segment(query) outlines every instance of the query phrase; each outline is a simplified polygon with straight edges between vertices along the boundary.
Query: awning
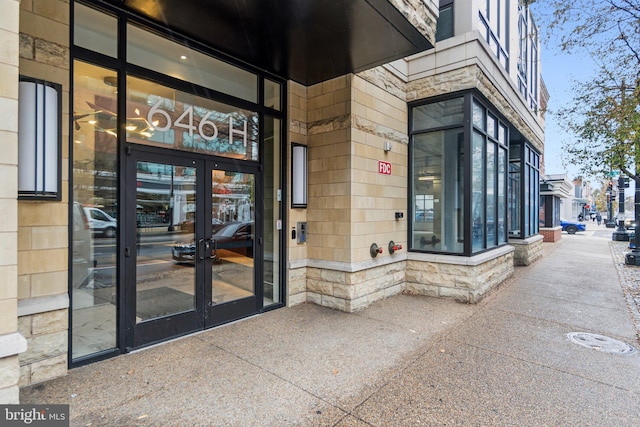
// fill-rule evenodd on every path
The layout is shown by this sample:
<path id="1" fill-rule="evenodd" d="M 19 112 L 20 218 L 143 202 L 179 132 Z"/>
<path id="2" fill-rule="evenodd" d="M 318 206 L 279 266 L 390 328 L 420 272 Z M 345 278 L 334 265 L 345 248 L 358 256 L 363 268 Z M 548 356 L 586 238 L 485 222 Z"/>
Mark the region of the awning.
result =
<path id="1" fill-rule="evenodd" d="M 239 59 L 259 68 L 305 85 L 310 85 L 353 72 L 361 71 L 432 48 L 430 42 L 387 0 L 154 0 L 123 0 L 124 5 L 131 10 L 212 47 L 221 52 Z"/>

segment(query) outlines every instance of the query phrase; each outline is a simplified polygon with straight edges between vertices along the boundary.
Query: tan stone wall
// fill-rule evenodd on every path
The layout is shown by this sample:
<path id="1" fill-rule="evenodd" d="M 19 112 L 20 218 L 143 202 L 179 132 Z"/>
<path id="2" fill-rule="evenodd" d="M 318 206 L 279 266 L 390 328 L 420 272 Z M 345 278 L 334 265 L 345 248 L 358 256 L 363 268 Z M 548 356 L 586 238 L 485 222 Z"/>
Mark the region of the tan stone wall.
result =
<path id="1" fill-rule="evenodd" d="M 460 302 L 475 303 L 482 299 L 491 289 L 499 285 L 510 277 L 514 272 L 513 255 L 513 250 L 498 249 L 492 252 L 463 260 L 450 257 L 437 255 L 423 257 L 431 259 L 420 260 L 420 254 L 407 260 L 406 283 L 406 292 L 436 297 L 452 298 Z M 483 262 L 473 263 L 476 258 L 482 258 Z"/>
<path id="2" fill-rule="evenodd" d="M 61 84 L 63 92 L 62 109 L 62 202 L 38 202 L 22 201 L 18 203 L 19 218 L 18 239 L 18 294 L 20 305 L 30 304 L 29 314 L 19 318 L 19 331 L 27 337 L 28 350 L 20 356 L 21 372 L 20 385 L 26 385 L 66 374 L 68 329 L 68 307 L 59 307 L 53 312 L 50 304 L 42 304 L 44 312 L 38 312 L 37 306 L 42 302 L 68 293 L 68 208 L 69 110 L 69 18 L 70 4 L 68 0 L 23 0 L 20 5 L 20 74 Z M 65 301 L 64 297 L 56 301 Z"/>
<path id="3" fill-rule="evenodd" d="M 308 88 L 308 140 L 309 200 L 307 212 L 308 218 L 307 257 L 313 259 L 349 261 L 351 257 L 349 237 L 352 231 L 351 216 L 351 108 L 351 76 L 347 75 Z"/>
<path id="4" fill-rule="evenodd" d="M 405 17 L 416 28 L 435 46 L 435 36 L 438 6 L 434 0 L 389 0 Z"/>
<path id="5" fill-rule="evenodd" d="M 307 259 L 343 262 L 358 262 L 370 259 L 369 246 L 374 242 L 385 247 L 390 239 L 402 244 L 406 239 L 406 221 L 395 221 L 395 211 L 406 211 L 407 177 L 407 107 L 405 101 L 379 86 L 358 75 L 347 75 L 308 88 L 309 203 L 307 212 L 308 228 Z M 378 161 L 391 162 L 393 174 L 385 175 L 378 173 Z M 392 143 L 392 151 L 384 152 L 384 142 Z M 394 80 L 389 73 L 387 79 Z M 294 209 L 293 216 L 298 216 Z"/>
<path id="6" fill-rule="evenodd" d="M 404 83 L 387 71 L 380 67 L 358 75 L 346 75 L 305 89 L 294 84 L 289 84 L 289 141 L 308 144 L 309 197 L 307 209 L 290 209 L 289 229 L 294 228 L 297 221 L 308 221 L 307 242 L 301 245 L 290 239 L 289 304 L 310 300 L 331 306 L 340 306 L 349 311 L 359 308 L 366 301 L 371 301 L 370 294 L 385 295 L 382 291 L 370 292 L 369 284 L 361 281 L 351 285 L 354 289 L 349 292 L 357 301 L 336 295 L 326 287 L 322 289 L 313 286 L 312 272 L 307 266 L 310 261 L 336 263 L 333 268 L 339 276 L 341 269 L 350 270 L 354 264 L 371 261 L 369 247 L 374 242 L 386 249 L 391 240 L 406 247 L 407 219 L 395 220 L 395 212 L 406 212 L 408 158 L 407 107 L 404 97 Z M 378 161 L 390 162 L 392 166 L 391 176 L 378 173 Z M 377 265 L 354 267 L 365 272 Z M 385 141 L 393 146 L 387 153 L 384 149 Z M 384 248 L 384 252 L 378 259 L 389 256 Z"/>
<path id="7" fill-rule="evenodd" d="M 446 257 L 448 262 L 407 260 L 405 251 L 397 261 L 388 259 L 387 245 L 390 239 L 406 247 L 407 219 L 395 220 L 395 212 L 406 212 L 408 165 L 407 106 L 405 96 L 406 84 L 384 68 L 379 67 L 356 75 L 345 76 L 308 88 L 307 143 L 309 147 L 309 207 L 306 213 L 308 224 L 308 240 L 305 245 L 307 260 L 299 245 L 289 244 L 293 249 L 289 272 L 289 303 L 307 301 L 349 312 L 365 307 L 378 299 L 401 292 L 405 286 L 412 292 L 452 298 L 467 302 L 477 302 L 488 291 L 508 278 L 513 272 L 514 253 L 512 248 L 505 247 L 474 258 Z M 378 174 L 378 160 L 392 163 L 392 176 Z M 368 249 L 373 242 L 383 247 L 383 254 L 372 260 Z M 470 72 L 466 80 L 469 87 L 475 87 L 478 76 Z M 458 76 L 442 76 L 458 86 L 465 80 Z M 298 104 L 304 95 L 295 93 L 290 104 Z M 392 151 L 384 152 L 384 142 L 392 143 Z M 298 218 L 306 214 L 293 210 L 292 217 Z M 431 96 L 436 93 L 428 94 L 414 86 L 422 96 Z M 305 128 L 297 123 L 290 123 L 290 128 Z M 301 133 L 297 135 L 290 131 L 290 137 L 304 138 Z"/>
<path id="8" fill-rule="evenodd" d="M 287 238 L 286 242 L 288 258 L 287 279 L 287 305 L 295 305 L 306 301 L 306 275 L 307 243 L 298 244 L 296 240 L 291 238 L 291 230 L 296 228 L 297 221 L 307 221 L 307 209 L 291 209 L 291 191 L 287 191 L 288 198 L 286 206 L 288 210 Z M 287 160 L 286 168 L 289 188 L 291 188 L 291 145 L 295 143 L 307 145 L 308 125 L 307 113 L 308 109 L 308 101 L 307 88 L 299 84 L 289 81 L 287 93 L 288 111 L 286 156 Z M 298 263 L 296 267 L 292 268 L 291 263 Z"/>
<path id="9" fill-rule="evenodd" d="M 528 266 L 543 257 L 543 243 L 544 239 L 542 234 L 526 239 L 510 239 L 509 244 L 515 248 L 514 257 L 514 265 L 519 266 Z"/>
<path id="10" fill-rule="evenodd" d="M 2 152 L 0 159 L 0 212 L 2 219 L 0 226 L 0 294 L 0 404 L 18 404 L 19 352 L 24 351 L 25 343 L 24 338 L 18 334 L 17 313 L 17 304 L 18 290 L 17 269 L 18 259 L 15 249 L 17 245 L 18 215 L 17 203 L 18 125 L 17 113 L 18 109 L 19 69 L 19 0 L 7 0 L 0 4 L 0 79 L 0 148 Z"/>
<path id="11" fill-rule="evenodd" d="M 20 358 L 20 387 L 48 380 L 57 377 L 66 375 L 67 371 L 68 327 L 68 309 L 52 311 L 25 316 L 19 318 L 20 330 L 28 340 L 28 351 L 22 354 Z"/>
<path id="12" fill-rule="evenodd" d="M 401 261 L 356 272 L 349 272 L 318 268 L 308 268 L 307 293 L 309 302 L 347 312 L 352 312 L 366 307 L 376 301 L 402 292 L 405 280 L 405 262 Z"/>
<path id="13" fill-rule="evenodd" d="M 388 73 L 374 82 L 370 73 L 354 76 L 353 87 L 352 118 L 352 192 L 351 209 L 352 213 L 351 262 L 363 262 L 371 259 L 369 248 L 373 242 L 386 249 L 377 259 L 383 259 L 390 256 L 386 250 L 388 242 L 392 240 L 406 248 L 407 230 L 407 216 L 400 220 L 395 220 L 395 212 L 406 213 L 408 194 L 408 146 L 407 127 L 408 113 L 406 101 L 387 90 L 387 87 L 394 88 L 400 84 L 394 76 Z M 391 166 L 391 175 L 379 174 L 378 161 L 390 162 Z M 392 148 L 387 152 L 383 151 L 385 142 L 391 143 Z"/>

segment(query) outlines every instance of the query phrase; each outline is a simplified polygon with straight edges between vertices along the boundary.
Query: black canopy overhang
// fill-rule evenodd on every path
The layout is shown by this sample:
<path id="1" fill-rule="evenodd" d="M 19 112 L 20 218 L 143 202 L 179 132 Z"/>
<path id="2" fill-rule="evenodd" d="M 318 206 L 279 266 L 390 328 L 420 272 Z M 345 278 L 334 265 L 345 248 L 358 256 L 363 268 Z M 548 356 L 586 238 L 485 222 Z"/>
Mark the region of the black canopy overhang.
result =
<path id="1" fill-rule="evenodd" d="M 432 48 L 431 43 L 387 0 L 138 0 L 122 0 L 126 7 L 167 27 L 259 68 L 308 86 L 353 72 L 358 72 Z"/>

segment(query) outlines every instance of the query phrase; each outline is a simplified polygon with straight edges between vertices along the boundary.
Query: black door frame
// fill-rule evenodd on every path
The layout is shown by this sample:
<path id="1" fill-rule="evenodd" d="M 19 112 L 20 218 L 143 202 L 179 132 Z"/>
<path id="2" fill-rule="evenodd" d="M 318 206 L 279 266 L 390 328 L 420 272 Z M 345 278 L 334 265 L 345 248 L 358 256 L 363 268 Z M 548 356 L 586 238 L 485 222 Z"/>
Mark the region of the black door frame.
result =
<path id="1" fill-rule="evenodd" d="M 286 77 L 237 59 L 185 34 L 181 34 L 160 23 L 154 22 L 120 5 L 102 0 L 74 0 L 69 3 L 71 24 L 70 33 L 71 72 L 75 60 L 115 71 L 118 75 L 118 112 L 126 111 L 126 76 L 130 75 L 155 81 L 166 86 L 215 100 L 259 113 L 259 164 L 254 164 L 260 171 L 256 192 L 263 200 L 262 187 L 265 175 L 261 173 L 264 164 L 264 121 L 266 115 L 277 119 L 279 124 L 279 145 L 275 155 L 279 160 L 281 167 L 273 173 L 277 176 L 279 196 L 276 214 L 282 224 L 287 224 L 288 211 L 286 204 L 288 190 L 287 179 L 287 135 L 286 131 L 288 96 Z M 127 27 L 129 22 L 227 62 L 236 67 L 253 72 L 258 76 L 258 100 L 253 102 L 242 99 L 128 63 L 126 59 Z M 72 354 L 73 341 L 70 335 L 68 347 L 68 367 L 73 368 L 128 352 L 134 349 L 131 338 L 133 331 L 124 309 L 127 297 L 127 279 L 132 275 L 124 269 L 128 264 L 124 253 L 125 243 L 125 208 L 128 204 L 126 190 L 128 182 L 125 176 L 128 154 L 132 147 L 140 151 L 153 152 L 147 147 L 126 143 L 125 118 L 121 113 L 118 117 L 117 158 L 117 196 L 119 224 L 116 257 L 116 341 L 114 347 L 73 359 Z M 117 18 L 118 55 L 112 56 L 74 44 L 74 3 L 79 3 Z M 287 276 L 286 271 L 287 249 L 287 232 L 285 226 L 275 232 L 280 240 L 278 254 L 279 282 L 272 285 L 280 287 L 280 298 L 278 302 L 263 306 L 264 245 L 259 245 L 260 261 L 255 263 L 256 279 L 256 306 L 261 307 L 256 313 L 277 309 L 286 305 Z M 264 89 L 266 79 L 280 84 L 280 107 L 266 104 Z M 265 224 L 263 224 L 265 210 L 260 210 L 260 220 L 256 219 L 256 232 L 264 238 Z M 70 165 L 69 194 L 72 194 L 74 178 L 71 172 L 73 159 L 72 150 L 70 150 Z M 70 308 L 69 315 L 70 334 L 73 325 L 72 312 Z M 74 100 L 69 96 L 69 109 L 73 112 Z M 211 319 L 211 326 L 225 322 Z M 70 83 L 70 93 L 74 93 L 74 79 Z M 73 118 L 69 115 L 69 128 L 73 129 Z M 173 150 L 163 149 L 167 152 L 175 154 Z M 70 137 L 69 141 L 70 147 L 74 144 Z M 162 152 L 162 148 L 154 152 Z"/>
<path id="2" fill-rule="evenodd" d="M 208 189 L 208 206 L 211 206 L 212 170 L 252 174 L 254 177 L 254 197 L 255 215 L 253 227 L 254 236 L 253 241 L 253 277 L 254 291 L 253 296 L 234 300 L 219 304 L 213 305 L 211 292 L 212 276 L 212 259 L 205 259 L 204 288 L 205 312 L 204 316 L 205 322 L 205 329 L 226 323 L 259 313 L 262 309 L 263 303 L 263 259 L 264 255 L 263 242 L 263 213 L 264 201 L 261 189 L 263 184 L 262 179 L 262 167 L 258 164 L 253 164 L 236 161 L 229 159 L 210 159 L 206 160 L 205 171 L 205 189 Z M 211 227 L 211 217 L 204 220 L 207 227 Z M 206 213 L 211 214 L 209 208 Z"/>
<path id="3" fill-rule="evenodd" d="M 126 185 L 123 191 L 125 202 L 123 224 L 124 281 L 122 288 L 121 309 L 124 313 L 124 323 L 120 331 L 124 338 L 127 351 L 129 351 L 226 323 L 259 313 L 262 309 L 263 293 L 263 248 L 262 209 L 263 205 L 262 192 L 257 190 L 262 186 L 261 165 L 198 154 L 132 144 L 127 144 L 124 172 Z M 212 259 L 208 257 L 201 258 L 197 256 L 194 265 L 195 272 L 196 300 L 195 310 L 159 318 L 136 324 L 137 251 L 137 226 L 136 209 L 130 208 L 136 206 L 137 165 L 139 161 L 194 167 L 196 171 L 196 205 L 204 207 L 196 210 L 194 234 L 197 242 L 200 238 L 212 235 L 211 206 L 212 170 L 222 170 L 233 172 L 253 174 L 255 184 L 254 255 L 253 281 L 254 287 L 253 296 L 239 299 L 216 305 L 211 303 Z"/>

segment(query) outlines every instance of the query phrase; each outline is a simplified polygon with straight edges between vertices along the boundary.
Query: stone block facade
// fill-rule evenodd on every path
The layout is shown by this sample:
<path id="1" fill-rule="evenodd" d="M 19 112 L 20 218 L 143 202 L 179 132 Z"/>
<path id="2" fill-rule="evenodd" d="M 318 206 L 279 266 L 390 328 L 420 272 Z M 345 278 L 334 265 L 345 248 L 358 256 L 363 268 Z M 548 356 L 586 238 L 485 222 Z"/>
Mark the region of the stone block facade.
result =
<path id="1" fill-rule="evenodd" d="M 18 245 L 18 203 L 16 197 L 18 189 L 18 121 L 19 67 L 19 20 L 20 0 L 6 0 L 0 7 L 1 18 L 0 23 L 0 115 L 4 118 L 0 122 L 0 144 L 2 151 L 0 158 L 0 179 L 3 184 L 0 188 L 0 213 L 3 219 L 0 228 L 0 272 L 2 279 L 0 286 L 0 404 L 17 404 L 19 400 L 18 384 L 19 380 L 19 355 L 26 350 L 26 340 L 20 333 L 18 327 L 18 258 L 15 249 Z"/>
<path id="2" fill-rule="evenodd" d="M 62 85 L 62 168 L 61 201 L 18 201 L 18 208 L 18 311 L 17 315 L 19 332 L 27 338 L 27 351 L 20 355 L 20 386 L 44 381 L 67 374 L 68 334 L 68 170 L 69 146 L 69 111 L 68 104 L 70 77 L 69 35 L 70 31 L 70 6 L 68 0 L 53 0 L 47 1 L 20 1 L 19 25 L 20 31 L 19 39 L 20 75 L 41 79 Z"/>
<path id="3" fill-rule="evenodd" d="M 354 75 L 346 76 L 308 88 L 306 92 L 307 116 L 297 107 L 305 103 L 303 89 L 294 90 L 290 101 L 293 112 L 289 125 L 289 135 L 294 140 L 304 140 L 309 148 L 309 211 L 293 209 L 291 226 L 302 219 L 308 221 L 308 239 L 306 244 L 290 243 L 291 253 L 289 276 L 289 305 L 305 301 L 349 312 L 363 308 L 375 301 L 403 291 L 449 298 L 471 303 L 479 301 L 488 291 L 508 278 L 513 272 L 515 251 L 509 245 L 472 258 L 412 253 L 391 256 L 385 252 L 372 261 L 368 247 L 374 242 L 385 248 L 390 239 L 406 247 L 407 220 L 395 220 L 394 212 L 406 210 L 408 173 L 407 96 L 426 97 L 444 92 L 476 87 L 482 73 L 478 67 L 471 66 L 452 74 L 450 85 L 425 79 L 410 86 L 388 68 L 379 67 Z M 392 176 L 379 175 L 376 167 L 379 159 L 392 163 Z M 531 248 L 541 249 L 541 245 L 531 243 L 526 258 L 531 263 L 538 253 Z M 383 149 L 384 142 L 392 143 L 392 150 L 386 153 Z"/>
<path id="4" fill-rule="evenodd" d="M 65 375 L 67 370 L 68 332 L 68 309 L 57 310 L 31 314 L 20 317 L 20 330 L 27 340 L 27 351 L 20 355 L 20 386 L 32 384 Z"/>
<path id="5" fill-rule="evenodd" d="M 409 253 L 406 270 L 406 292 L 429 296 L 450 298 L 460 302 L 469 303 L 477 303 L 493 288 L 499 285 L 510 277 L 514 271 L 514 265 L 513 261 L 514 249 L 510 246 L 506 246 L 472 257 L 466 258 L 444 255 Z"/>
<path id="6" fill-rule="evenodd" d="M 352 312 L 366 307 L 374 302 L 399 293 L 404 289 L 406 261 L 401 261 L 368 268 L 356 272 L 340 271 L 335 269 L 311 267 L 307 268 L 307 301 L 313 303 L 347 312 Z"/>
<path id="7" fill-rule="evenodd" d="M 407 108 L 404 83 L 382 66 L 356 75 L 347 75 L 306 88 L 290 83 L 288 135 L 290 141 L 308 145 L 309 196 L 308 209 L 291 209 L 289 227 L 294 228 L 297 221 L 307 221 L 307 243 L 299 244 L 292 239 L 289 244 L 288 305 L 308 301 L 349 312 L 365 307 L 374 301 L 402 291 L 404 280 L 404 264 L 397 254 L 391 260 L 386 252 L 373 262 L 368 248 L 375 242 L 384 248 L 391 240 L 404 246 L 406 241 L 407 222 L 395 220 L 395 212 L 406 210 L 408 161 Z M 378 161 L 392 163 L 392 175 L 379 174 Z M 384 143 L 391 143 L 391 151 L 384 151 Z"/>
<path id="8" fill-rule="evenodd" d="M 405 210 L 407 193 L 407 106 L 405 101 L 359 75 L 347 75 L 307 88 L 307 106 L 306 140 L 308 145 L 309 193 L 308 210 L 303 213 L 292 209 L 292 225 L 302 217 L 308 221 L 306 255 L 307 259 L 340 262 L 362 262 L 370 259 L 369 248 L 374 241 L 383 246 L 391 239 L 399 243 L 406 239 L 406 221 L 395 221 L 394 212 Z M 392 164 L 391 176 L 378 173 L 378 161 L 385 161 Z M 393 144 L 390 151 L 384 151 L 385 141 Z M 293 245 L 293 253 L 298 252 L 298 245 Z M 303 136 L 290 133 L 291 138 Z"/>
<path id="9" fill-rule="evenodd" d="M 543 235 L 539 235 L 524 239 L 510 239 L 509 244 L 515 248 L 514 256 L 514 265 L 519 266 L 526 266 L 531 264 L 543 257 Z"/>
<path id="10" fill-rule="evenodd" d="M 405 17 L 417 29 L 433 44 L 435 44 L 435 39 L 436 19 L 438 8 L 438 3 L 434 0 L 390 0 L 390 3 L 394 5 Z"/>
<path id="11" fill-rule="evenodd" d="M 526 245 L 504 246 L 470 258 L 454 256 L 402 252 L 401 259 L 396 253 L 394 262 L 386 252 L 372 260 L 368 249 L 373 242 L 385 248 L 391 239 L 406 248 L 407 220 L 395 220 L 394 213 L 406 211 L 408 171 L 407 101 L 425 98 L 445 93 L 476 88 L 495 102 L 505 116 L 522 125 L 528 137 L 537 138 L 526 127 L 508 100 L 479 65 L 472 61 L 470 65 L 408 82 L 394 73 L 392 67 L 378 67 L 358 74 L 345 76 L 312 87 L 291 89 L 289 135 L 294 142 L 302 141 L 309 146 L 309 210 L 291 209 L 291 228 L 298 221 L 307 221 L 307 244 L 290 243 L 289 305 L 306 301 L 349 312 L 363 308 L 377 300 L 402 291 L 454 299 L 469 303 L 476 303 L 491 289 L 510 277 L 515 265 L 529 265 L 542 255 L 542 237 L 527 239 Z M 380 175 L 376 168 L 379 159 L 392 163 L 392 176 Z M 391 142 L 392 150 L 387 152 L 382 149 L 385 142 Z M 300 106 L 307 104 L 307 115 Z"/>

